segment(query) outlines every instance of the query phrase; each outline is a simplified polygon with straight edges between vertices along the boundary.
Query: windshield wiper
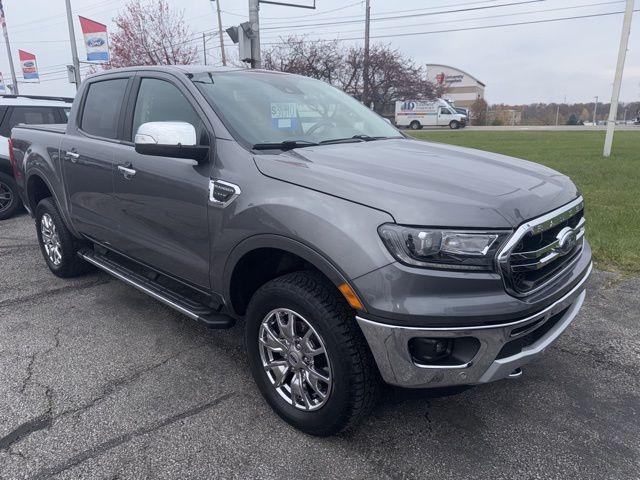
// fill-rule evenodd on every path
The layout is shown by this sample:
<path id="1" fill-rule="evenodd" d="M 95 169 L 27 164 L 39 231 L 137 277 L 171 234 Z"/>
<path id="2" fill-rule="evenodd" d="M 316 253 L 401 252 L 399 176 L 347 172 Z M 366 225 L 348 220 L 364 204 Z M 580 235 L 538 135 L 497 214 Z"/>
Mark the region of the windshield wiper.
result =
<path id="1" fill-rule="evenodd" d="M 258 150 L 278 149 L 287 150 L 304 147 L 315 146 L 319 145 L 318 143 L 310 141 L 302 140 L 288 140 L 280 142 L 264 143 L 260 143 L 254 144 L 252 148 Z"/>
<path id="2" fill-rule="evenodd" d="M 364 134 L 358 134 L 351 137 L 334 139 L 326 140 L 320 142 L 320 144 L 331 144 L 346 143 L 365 142 L 392 138 L 394 137 L 378 136 L 372 136 Z"/>
<path id="3" fill-rule="evenodd" d="M 350 137 L 348 138 L 343 138 L 324 140 L 318 143 L 325 145 L 323 144 L 328 144 L 349 143 L 358 143 L 363 141 L 365 140 L 358 138 Z"/>

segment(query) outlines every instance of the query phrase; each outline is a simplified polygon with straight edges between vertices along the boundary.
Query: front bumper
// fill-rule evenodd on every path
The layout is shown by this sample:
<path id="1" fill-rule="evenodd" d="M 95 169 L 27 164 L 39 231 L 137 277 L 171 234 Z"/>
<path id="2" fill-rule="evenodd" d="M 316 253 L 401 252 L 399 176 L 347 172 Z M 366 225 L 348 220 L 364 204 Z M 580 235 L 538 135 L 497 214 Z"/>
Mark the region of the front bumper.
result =
<path id="1" fill-rule="evenodd" d="M 590 264 L 582 279 L 567 293 L 543 310 L 519 320 L 490 325 L 454 327 L 412 327 L 392 325 L 357 317 L 358 322 L 367 340 L 383 378 L 389 384 L 412 388 L 425 388 L 486 383 L 507 377 L 519 368 L 537 358 L 558 338 L 574 319 L 582 305 L 585 297 L 585 284 L 591 272 Z M 462 363 L 447 365 L 421 365 L 412 358 L 409 349 L 409 340 L 420 337 L 453 339 L 471 337 L 479 341 L 479 347 L 471 359 Z M 517 353 L 505 356 L 505 345 L 513 341 L 522 343 Z M 528 345 L 525 339 L 532 339 Z"/>

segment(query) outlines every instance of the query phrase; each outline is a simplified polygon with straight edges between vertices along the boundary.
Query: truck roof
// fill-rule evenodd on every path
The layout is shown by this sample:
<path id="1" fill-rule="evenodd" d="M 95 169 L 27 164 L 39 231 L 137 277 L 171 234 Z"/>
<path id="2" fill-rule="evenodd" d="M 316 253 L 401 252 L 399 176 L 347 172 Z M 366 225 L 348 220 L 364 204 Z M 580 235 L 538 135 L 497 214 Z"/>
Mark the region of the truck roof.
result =
<path id="1" fill-rule="evenodd" d="M 238 67 L 216 67 L 197 64 L 199 65 L 165 65 L 143 66 L 125 67 L 101 71 L 91 75 L 89 78 L 93 78 L 97 76 L 104 75 L 116 72 L 127 72 L 150 71 L 161 71 L 186 74 L 193 74 L 209 72 L 242 72 L 253 73 L 266 72 L 274 74 L 282 74 L 287 75 L 287 73 L 270 70 L 260 69 L 253 69 Z"/>

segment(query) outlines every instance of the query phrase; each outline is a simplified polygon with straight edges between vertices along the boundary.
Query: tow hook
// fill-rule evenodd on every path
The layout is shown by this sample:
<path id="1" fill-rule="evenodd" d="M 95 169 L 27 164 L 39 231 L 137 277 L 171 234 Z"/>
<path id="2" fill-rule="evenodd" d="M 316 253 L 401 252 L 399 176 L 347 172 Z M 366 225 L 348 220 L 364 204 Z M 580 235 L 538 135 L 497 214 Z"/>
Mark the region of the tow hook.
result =
<path id="1" fill-rule="evenodd" d="M 518 367 L 509 374 L 508 377 L 510 379 L 516 379 L 522 376 L 523 371 L 522 370 L 520 367 Z"/>

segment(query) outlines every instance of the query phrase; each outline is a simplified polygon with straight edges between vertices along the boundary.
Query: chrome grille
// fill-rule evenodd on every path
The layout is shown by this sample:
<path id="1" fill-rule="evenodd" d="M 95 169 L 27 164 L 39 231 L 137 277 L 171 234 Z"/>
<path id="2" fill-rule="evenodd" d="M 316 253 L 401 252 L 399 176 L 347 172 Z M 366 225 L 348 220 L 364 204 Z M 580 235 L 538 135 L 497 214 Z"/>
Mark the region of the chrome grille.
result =
<path id="1" fill-rule="evenodd" d="M 579 256 L 583 247 L 585 230 L 584 203 L 581 197 L 566 206 L 526 223 L 517 229 L 498 256 L 498 262 L 507 290 L 518 297 L 531 294 L 547 285 L 569 268 Z"/>

